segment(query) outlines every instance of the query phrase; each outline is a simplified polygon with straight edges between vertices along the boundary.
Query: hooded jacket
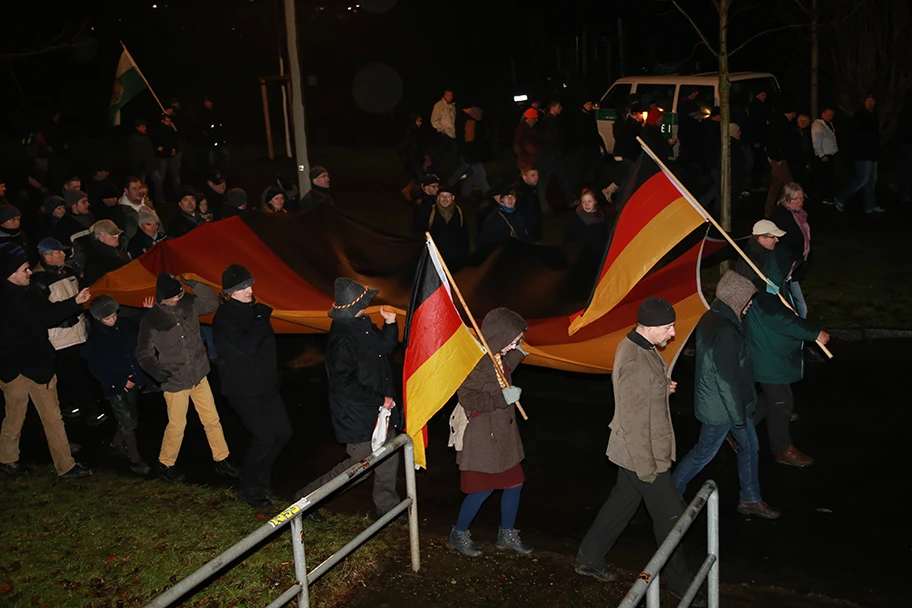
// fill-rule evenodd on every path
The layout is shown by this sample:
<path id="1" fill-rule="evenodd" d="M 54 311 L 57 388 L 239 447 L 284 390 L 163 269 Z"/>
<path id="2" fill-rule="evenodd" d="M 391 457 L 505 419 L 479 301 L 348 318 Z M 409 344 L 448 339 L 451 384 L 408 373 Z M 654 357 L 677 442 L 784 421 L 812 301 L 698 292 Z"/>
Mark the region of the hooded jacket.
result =
<path id="1" fill-rule="evenodd" d="M 752 281 L 734 271 L 729 271 L 718 284 L 715 299 L 710 308 L 701 318 L 696 327 L 696 354 L 695 415 L 698 420 L 709 425 L 731 424 L 737 428 L 743 428 L 747 418 L 753 414 L 757 404 L 752 364 L 747 347 L 744 327 L 741 320 L 741 313 L 755 294 L 756 288 Z"/>
<path id="2" fill-rule="evenodd" d="M 161 385 L 164 392 L 178 392 L 189 389 L 200 383 L 210 370 L 209 360 L 199 332 L 199 316 L 214 313 L 219 307 L 219 297 L 205 284 L 190 280 L 186 281 L 197 295 L 185 293 L 175 306 L 166 306 L 158 302 L 143 318 L 140 325 L 136 356 L 143 369 L 154 379 L 161 381 L 163 369 L 172 375 Z"/>
<path id="3" fill-rule="evenodd" d="M 396 323 L 384 324 L 382 329 L 376 327 L 368 316 L 348 318 L 334 318 L 329 333 L 325 361 L 329 383 L 329 400 L 334 431 L 337 441 L 343 444 L 370 442 L 380 408 L 387 396 L 395 398 L 394 380 L 388 357 L 395 349 L 398 343 L 398 329 Z M 390 425 L 401 429 L 404 425 L 401 405 L 397 404 L 391 411 Z"/>
<path id="4" fill-rule="evenodd" d="M 524 457 L 524 451 L 516 419 L 516 410 L 513 404 L 507 403 L 492 362 L 488 356 L 483 356 L 457 391 L 458 399 L 469 419 L 463 435 L 463 450 L 457 452 L 456 457 L 460 470 L 493 474 L 505 472 L 520 463 Z M 484 318 L 481 330 L 492 352 L 498 353 L 526 330 L 527 324 L 521 316 L 507 308 L 498 308 L 489 312 Z M 525 357 L 522 351 L 515 348 L 502 357 L 505 377 L 510 382 L 512 373 Z"/>

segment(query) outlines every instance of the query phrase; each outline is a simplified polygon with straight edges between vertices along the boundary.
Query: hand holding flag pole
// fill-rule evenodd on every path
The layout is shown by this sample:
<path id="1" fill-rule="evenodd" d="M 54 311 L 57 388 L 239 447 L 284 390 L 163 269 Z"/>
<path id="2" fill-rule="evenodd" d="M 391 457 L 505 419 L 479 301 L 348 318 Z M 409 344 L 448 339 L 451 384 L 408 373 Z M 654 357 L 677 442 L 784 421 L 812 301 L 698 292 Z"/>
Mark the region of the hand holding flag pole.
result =
<path id="1" fill-rule="evenodd" d="M 486 341 L 459 289 L 452 276 L 430 233 L 426 232 L 426 238 L 437 254 L 446 277 L 452 287 L 468 317 L 476 333 L 493 364 L 500 384 L 505 388 L 511 386 L 507 380 L 500 362 L 491 350 Z M 528 420 L 528 417 L 518 400 L 515 403 L 517 409 L 524 420 Z"/>
<path id="2" fill-rule="evenodd" d="M 735 242 L 731 237 L 689 192 L 677 178 L 654 153 L 641 138 L 637 137 L 638 141 L 643 149 L 665 172 L 679 190 L 689 199 L 690 203 L 702 210 L 705 217 L 715 227 L 746 262 L 752 270 L 770 286 L 774 288 L 782 303 L 794 313 L 798 314 L 788 301 L 784 297 L 778 288 L 764 274 Z M 815 342 L 828 358 L 833 358 L 832 353 L 820 341 Z"/>

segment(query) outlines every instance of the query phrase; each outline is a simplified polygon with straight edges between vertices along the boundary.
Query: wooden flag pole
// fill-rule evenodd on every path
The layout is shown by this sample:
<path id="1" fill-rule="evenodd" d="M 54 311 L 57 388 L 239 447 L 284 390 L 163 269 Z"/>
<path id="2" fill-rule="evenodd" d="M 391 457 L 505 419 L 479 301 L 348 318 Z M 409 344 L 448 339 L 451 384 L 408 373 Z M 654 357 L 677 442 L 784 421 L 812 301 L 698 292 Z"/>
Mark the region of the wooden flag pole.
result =
<path id="1" fill-rule="evenodd" d="M 730 236 L 718 223 L 700 204 L 667 167 L 653 152 L 640 137 L 636 138 L 643 149 L 663 170 L 681 192 L 685 194 L 691 204 L 698 208 L 711 224 L 715 227 L 746 262 L 752 270 L 770 286 L 774 288 L 781 302 L 794 313 L 798 314 L 788 301 L 783 296 L 777 286 L 772 283 Z M 832 354 L 825 345 L 816 340 L 814 340 L 828 358 L 833 358 Z"/>
<path id="2" fill-rule="evenodd" d="M 511 385 L 506 379 L 505 375 L 500 362 L 494 355 L 487 343 L 471 312 L 438 249 L 430 233 L 426 231 L 426 238 L 435 251 L 447 278 L 457 296 L 485 350 L 492 362 L 500 383 L 505 388 Z M 514 404 L 524 420 L 528 420 L 528 417 L 521 405 L 519 401 Z"/>

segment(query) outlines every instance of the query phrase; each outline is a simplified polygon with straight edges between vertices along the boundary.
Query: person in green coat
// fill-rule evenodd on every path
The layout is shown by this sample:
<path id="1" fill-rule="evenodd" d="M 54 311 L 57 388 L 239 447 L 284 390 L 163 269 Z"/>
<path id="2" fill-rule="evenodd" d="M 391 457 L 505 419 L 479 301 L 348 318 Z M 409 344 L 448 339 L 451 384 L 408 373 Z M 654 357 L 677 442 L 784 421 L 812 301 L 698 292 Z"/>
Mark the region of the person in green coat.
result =
<path id="1" fill-rule="evenodd" d="M 757 290 L 752 281 L 731 269 L 723 277 L 717 286 L 715 300 L 696 326 L 696 362 L 695 417 L 702 422 L 698 443 L 679 463 L 673 475 L 676 490 L 682 498 L 687 484 L 715 457 L 730 431 L 737 442 L 737 465 L 741 488 L 738 513 L 776 520 L 781 514 L 762 500 L 758 476 L 759 442 L 751 417 L 755 410 L 757 402 L 752 365 L 748 350 L 742 319 L 751 306 L 753 297 Z"/>
<path id="2" fill-rule="evenodd" d="M 746 334 L 755 379 L 762 389 L 753 418 L 754 426 L 767 419 L 770 449 L 777 463 L 804 468 L 813 464 L 814 459 L 798 450 L 792 443 L 789 430 L 795 399 L 790 385 L 803 379 L 804 368 L 803 347 L 804 341 L 816 341 L 825 345 L 831 336 L 813 323 L 801 318 L 784 304 L 775 289 L 767 285 L 766 292 L 758 292 L 745 319 Z M 779 287 L 778 292 L 789 298 L 789 292 L 785 287 L 791 272 L 782 256 L 770 256 L 764 269 L 769 279 Z"/>

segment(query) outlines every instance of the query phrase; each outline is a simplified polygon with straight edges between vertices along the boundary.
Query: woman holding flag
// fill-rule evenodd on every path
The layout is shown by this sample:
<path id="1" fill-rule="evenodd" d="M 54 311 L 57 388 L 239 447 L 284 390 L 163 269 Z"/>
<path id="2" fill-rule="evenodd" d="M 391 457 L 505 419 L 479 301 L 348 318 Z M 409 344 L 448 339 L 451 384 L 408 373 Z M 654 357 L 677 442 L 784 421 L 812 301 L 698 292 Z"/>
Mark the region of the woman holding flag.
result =
<path id="1" fill-rule="evenodd" d="M 466 495 L 456 523 L 448 539 L 447 546 L 469 557 L 479 556 L 483 552 L 471 539 L 468 528 L 485 501 L 495 490 L 503 490 L 501 502 L 501 522 L 495 546 L 528 556 L 533 550 L 522 543 L 515 526 L 524 474 L 520 463 L 525 456 L 517 424 L 515 403 L 519 402 L 521 389 L 511 385 L 511 374 L 527 354 L 520 348 L 527 326 L 521 315 L 505 308 L 496 308 L 484 317 L 481 329 L 488 345 L 502 367 L 507 386 L 500 381 L 490 358 L 483 356 L 457 391 L 459 403 L 464 409 L 467 420 L 462 438 L 462 449 L 456 453 L 461 475 L 461 489 Z"/>

